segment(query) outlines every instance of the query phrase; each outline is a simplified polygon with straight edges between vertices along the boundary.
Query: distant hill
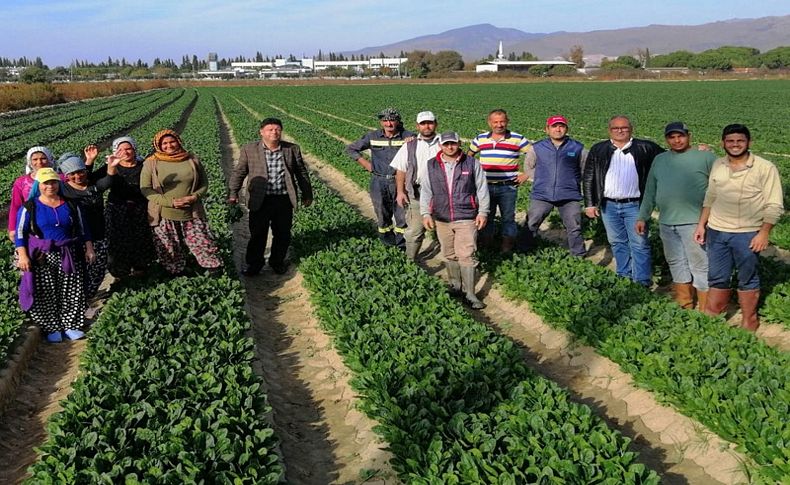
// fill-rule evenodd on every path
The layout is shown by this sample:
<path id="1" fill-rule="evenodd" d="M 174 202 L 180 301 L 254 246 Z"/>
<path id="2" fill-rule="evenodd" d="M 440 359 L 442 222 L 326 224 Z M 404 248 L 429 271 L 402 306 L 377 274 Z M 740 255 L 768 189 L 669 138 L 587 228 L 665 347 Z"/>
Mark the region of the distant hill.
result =
<path id="1" fill-rule="evenodd" d="M 749 19 L 735 19 L 691 26 L 653 25 L 632 28 L 581 32 L 526 33 L 517 29 L 499 28 L 489 24 L 479 24 L 406 40 L 388 45 L 369 47 L 344 54 L 378 55 L 381 51 L 388 55 L 397 55 L 402 51 L 407 52 L 415 50 L 455 50 L 461 53 L 466 61 L 474 61 L 496 53 L 499 41 L 502 41 L 505 54 L 512 52 L 519 54 L 523 51 L 530 52 L 542 59 L 552 59 L 563 55 L 575 44 L 583 46 L 585 55 L 600 55 L 615 56 L 635 53 L 637 49 L 649 49 L 652 55 L 662 54 L 682 49 L 697 52 L 726 45 L 755 47 L 763 52 L 779 46 L 790 46 L 790 15 Z"/>

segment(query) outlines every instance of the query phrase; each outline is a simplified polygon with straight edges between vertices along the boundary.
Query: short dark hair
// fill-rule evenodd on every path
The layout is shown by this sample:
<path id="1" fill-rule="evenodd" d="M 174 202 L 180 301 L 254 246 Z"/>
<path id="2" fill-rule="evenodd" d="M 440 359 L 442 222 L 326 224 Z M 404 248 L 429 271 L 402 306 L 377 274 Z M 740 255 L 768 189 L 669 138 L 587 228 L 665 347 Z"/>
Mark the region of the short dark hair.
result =
<path id="1" fill-rule="evenodd" d="M 263 129 L 262 128 L 268 125 L 276 125 L 280 127 L 282 129 L 283 127 L 282 122 L 279 118 L 269 117 L 262 120 L 259 128 Z"/>
<path id="2" fill-rule="evenodd" d="M 490 111 L 487 117 L 488 118 L 489 118 L 493 115 L 504 115 L 508 120 L 508 115 L 506 111 L 504 109 L 498 108 Z"/>
<path id="3" fill-rule="evenodd" d="M 748 142 L 751 140 L 751 136 L 750 131 L 745 125 L 741 124 L 731 124 L 724 127 L 722 134 L 722 141 L 727 135 L 734 134 L 744 134 Z"/>

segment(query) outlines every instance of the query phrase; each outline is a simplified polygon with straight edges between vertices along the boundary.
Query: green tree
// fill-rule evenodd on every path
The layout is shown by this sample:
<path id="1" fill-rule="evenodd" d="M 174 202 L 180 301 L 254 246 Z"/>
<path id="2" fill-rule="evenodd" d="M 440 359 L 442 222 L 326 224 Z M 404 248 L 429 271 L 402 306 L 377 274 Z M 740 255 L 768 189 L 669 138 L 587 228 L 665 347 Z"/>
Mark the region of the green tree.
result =
<path id="1" fill-rule="evenodd" d="M 458 70 L 462 70 L 464 67 L 464 63 L 461 54 L 456 51 L 446 50 L 448 51 L 440 51 L 432 55 L 432 59 L 429 61 L 429 65 L 431 72 L 448 72 Z"/>
<path id="2" fill-rule="evenodd" d="M 667 54 L 652 56 L 649 62 L 649 67 L 688 67 L 689 63 L 696 55 L 691 52 L 683 50 L 679 50 Z"/>
<path id="3" fill-rule="evenodd" d="M 790 67 L 790 46 L 783 46 L 768 51 L 762 54 L 760 57 L 761 64 L 771 69 L 786 68 Z"/>
<path id="4" fill-rule="evenodd" d="M 732 62 L 723 54 L 716 52 L 706 51 L 695 56 L 689 63 L 690 68 L 702 70 L 719 70 L 724 71 L 731 70 L 733 66 Z"/>
<path id="5" fill-rule="evenodd" d="M 430 65 L 432 54 L 428 51 L 417 50 L 407 53 L 407 59 L 405 66 L 408 73 L 411 77 L 418 78 L 426 77 L 430 71 Z"/>
<path id="6" fill-rule="evenodd" d="M 20 81 L 26 83 L 30 84 L 35 83 L 44 83 L 50 81 L 50 75 L 49 70 L 41 67 L 31 66 L 25 68 L 20 75 Z"/>

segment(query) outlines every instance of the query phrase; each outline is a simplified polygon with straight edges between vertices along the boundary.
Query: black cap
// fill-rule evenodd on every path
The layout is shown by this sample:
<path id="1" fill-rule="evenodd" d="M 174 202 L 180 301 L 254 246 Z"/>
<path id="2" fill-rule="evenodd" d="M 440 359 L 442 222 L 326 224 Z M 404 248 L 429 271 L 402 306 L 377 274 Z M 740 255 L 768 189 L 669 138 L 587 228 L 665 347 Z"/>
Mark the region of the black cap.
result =
<path id="1" fill-rule="evenodd" d="M 684 133 L 682 134 L 689 135 L 689 130 L 686 124 L 677 120 L 676 122 L 672 122 L 666 125 L 664 132 L 665 132 L 665 137 L 672 133 L 677 132 Z"/>

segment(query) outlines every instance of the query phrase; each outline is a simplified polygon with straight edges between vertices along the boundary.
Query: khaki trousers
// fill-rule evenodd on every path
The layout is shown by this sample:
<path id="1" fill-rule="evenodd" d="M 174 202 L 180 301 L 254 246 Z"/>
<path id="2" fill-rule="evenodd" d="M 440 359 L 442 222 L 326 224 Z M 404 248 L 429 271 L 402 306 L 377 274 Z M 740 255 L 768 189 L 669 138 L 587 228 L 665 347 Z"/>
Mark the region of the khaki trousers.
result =
<path id="1" fill-rule="evenodd" d="M 475 267 L 479 263 L 475 257 L 477 232 L 474 220 L 462 220 L 448 223 L 437 221 L 435 223 L 437 236 L 441 246 L 442 255 L 446 261 L 457 261 L 460 266 L 468 266 Z"/>

